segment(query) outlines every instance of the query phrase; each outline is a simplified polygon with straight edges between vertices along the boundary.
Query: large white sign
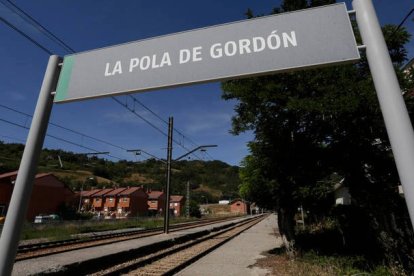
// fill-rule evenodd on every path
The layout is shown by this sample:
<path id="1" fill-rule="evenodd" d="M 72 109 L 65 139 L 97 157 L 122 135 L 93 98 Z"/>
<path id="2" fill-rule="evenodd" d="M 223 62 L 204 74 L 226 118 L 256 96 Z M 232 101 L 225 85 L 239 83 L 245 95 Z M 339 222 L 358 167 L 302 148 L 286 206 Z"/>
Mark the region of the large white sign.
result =
<path id="1" fill-rule="evenodd" d="M 107 96 L 203 82 L 250 76 L 284 71 L 301 68 L 355 61 L 359 59 L 359 54 L 345 4 L 341 3 L 317 8 L 248 20 L 149 39 L 91 51 L 65 56 L 54 102 L 60 102 Z"/>

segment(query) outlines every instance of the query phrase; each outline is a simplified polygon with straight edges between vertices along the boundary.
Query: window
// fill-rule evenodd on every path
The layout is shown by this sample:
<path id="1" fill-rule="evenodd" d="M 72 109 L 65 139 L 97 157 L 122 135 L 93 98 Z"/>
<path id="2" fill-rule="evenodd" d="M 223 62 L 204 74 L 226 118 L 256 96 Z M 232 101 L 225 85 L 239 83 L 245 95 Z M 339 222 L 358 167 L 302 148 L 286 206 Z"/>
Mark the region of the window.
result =
<path id="1" fill-rule="evenodd" d="M 113 202 L 114 198 L 112 197 L 110 197 L 109 200 L 111 202 Z"/>
<path id="2" fill-rule="evenodd" d="M 98 202 L 100 201 L 100 198 L 96 198 L 95 201 Z"/>
<path id="3" fill-rule="evenodd" d="M 179 203 L 174 203 L 174 207 L 175 205 L 177 208 L 178 204 Z"/>
<path id="4" fill-rule="evenodd" d="M 240 206 L 240 203 L 235 204 L 238 206 Z"/>
<path id="5" fill-rule="evenodd" d="M 123 202 L 128 202 L 128 198 L 126 197 L 124 197 L 123 200 Z"/>

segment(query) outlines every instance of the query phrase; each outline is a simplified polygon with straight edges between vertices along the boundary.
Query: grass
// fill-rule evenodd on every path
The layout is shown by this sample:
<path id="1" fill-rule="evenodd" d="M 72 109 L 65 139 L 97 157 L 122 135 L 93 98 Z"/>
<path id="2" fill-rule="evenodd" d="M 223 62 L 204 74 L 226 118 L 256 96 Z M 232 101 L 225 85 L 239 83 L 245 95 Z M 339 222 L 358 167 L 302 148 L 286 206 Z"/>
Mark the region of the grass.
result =
<path id="1" fill-rule="evenodd" d="M 95 232 L 113 230 L 133 228 L 144 228 L 149 229 L 163 226 L 163 218 L 135 218 L 137 219 L 119 220 L 87 221 L 74 221 L 70 222 L 35 225 L 36 224 L 26 224 L 23 229 L 21 237 L 21 240 L 37 239 L 44 238 L 51 240 L 58 240 L 69 239 L 72 235 L 91 232 Z M 191 219 L 181 218 L 175 218 L 170 220 L 171 224 L 188 221 Z"/>

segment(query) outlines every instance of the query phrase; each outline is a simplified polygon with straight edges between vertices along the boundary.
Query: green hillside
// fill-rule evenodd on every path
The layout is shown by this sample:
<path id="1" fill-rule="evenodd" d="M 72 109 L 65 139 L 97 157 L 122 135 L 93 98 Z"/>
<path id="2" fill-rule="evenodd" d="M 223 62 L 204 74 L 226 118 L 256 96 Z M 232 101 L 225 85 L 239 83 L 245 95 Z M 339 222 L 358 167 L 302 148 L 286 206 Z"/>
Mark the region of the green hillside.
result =
<path id="1" fill-rule="evenodd" d="M 164 163 L 154 159 L 138 162 L 134 162 L 123 160 L 114 162 L 95 157 L 89 157 L 84 154 L 80 154 L 58 150 L 44 149 L 41 154 L 38 172 L 52 172 L 62 181 L 75 191 L 80 190 L 83 185 L 83 189 L 108 187 L 143 186 L 148 189 L 163 190 L 166 180 L 166 167 Z M 220 161 L 204 161 L 195 160 L 191 161 L 180 161 L 172 163 L 172 176 L 171 193 L 185 195 L 187 182 L 190 182 L 192 198 L 200 202 L 214 202 L 222 198 L 234 198 L 238 196 L 239 179 L 237 166 L 232 166 Z M 0 141 L 0 173 L 17 170 L 25 145 L 4 143 Z M 63 166 L 61 168 L 58 156 L 60 156 Z"/>

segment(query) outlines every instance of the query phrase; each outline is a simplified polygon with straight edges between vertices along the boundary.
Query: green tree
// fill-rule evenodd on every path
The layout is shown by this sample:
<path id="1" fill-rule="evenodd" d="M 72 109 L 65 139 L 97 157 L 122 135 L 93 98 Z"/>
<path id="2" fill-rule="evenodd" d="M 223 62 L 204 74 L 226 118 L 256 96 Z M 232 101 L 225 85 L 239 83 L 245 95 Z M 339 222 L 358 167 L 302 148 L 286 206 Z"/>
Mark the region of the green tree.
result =
<path id="1" fill-rule="evenodd" d="M 233 119 L 232 133 L 236 134 L 253 129 L 256 139 L 249 144 L 251 154 L 245 158 L 240 174 L 241 182 L 240 192 L 260 205 L 271 205 L 278 213 L 280 232 L 291 241 L 295 240 L 294 223 L 294 216 L 299 205 L 319 216 L 329 215 L 330 204 L 334 175 L 345 180 L 344 184 L 350 188 L 354 203 L 369 221 L 369 232 L 376 236 L 378 245 L 395 260 L 408 264 L 412 261 L 408 244 L 413 245 L 412 234 L 404 202 L 395 191 L 398 179 L 383 121 L 365 56 L 358 64 L 341 66 L 238 80 L 226 81 L 222 85 L 224 99 L 235 99 L 239 101 L 235 109 L 237 115 Z M 391 57 L 397 70 L 404 92 L 412 86 L 412 78 L 406 77 L 400 69 L 406 58 L 406 51 L 403 45 L 410 39 L 408 34 L 403 28 L 394 34 L 395 26 L 384 26 L 383 30 L 387 41 Z M 282 12 L 319 5 L 330 4 L 335 1 L 302 1 L 286 0 L 272 12 Z"/>

